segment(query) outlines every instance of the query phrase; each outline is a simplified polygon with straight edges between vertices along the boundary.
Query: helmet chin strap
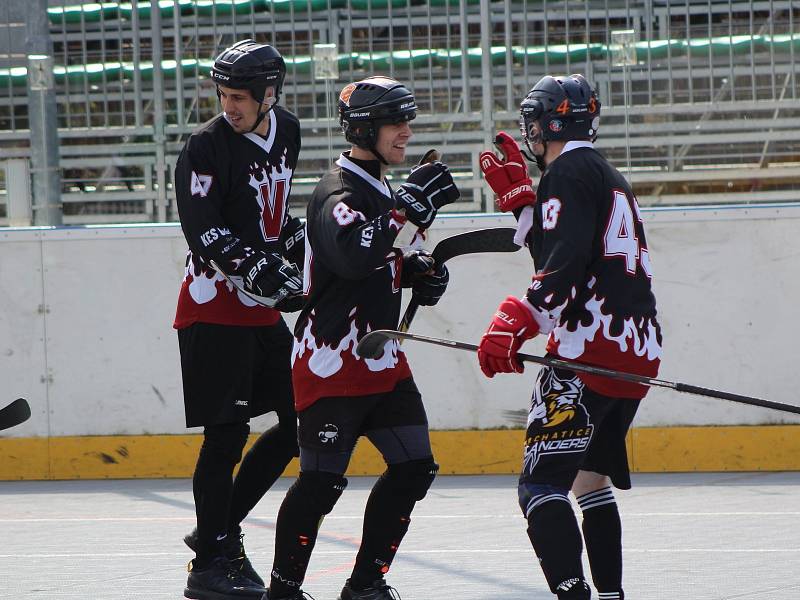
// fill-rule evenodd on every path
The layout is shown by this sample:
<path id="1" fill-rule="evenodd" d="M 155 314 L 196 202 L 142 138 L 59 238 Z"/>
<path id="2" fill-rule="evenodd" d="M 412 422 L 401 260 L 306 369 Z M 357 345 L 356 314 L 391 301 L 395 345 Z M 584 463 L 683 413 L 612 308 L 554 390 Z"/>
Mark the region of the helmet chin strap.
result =
<path id="1" fill-rule="evenodd" d="M 276 102 L 274 97 L 269 97 L 263 101 L 260 106 L 266 102 L 270 105 L 266 111 L 260 111 L 256 120 L 253 126 L 247 133 L 253 132 L 261 123 L 267 115 L 273 108 Z M 272 103 L 267 101 L 272 100 Z"/>
<path id="2" fill-rule="evenodd" d="M 533 145 L 540 144 L 544 147 L 544 151 L 542 155 L 535 154 L 532 147 L 531 142 L 526 136 L 524 139 L 527 151 L 521 150 L 526 159 L 532 162 L 535 162 L 537 166 L 542 173 L 546 170 L 546 164 L 544 158 L 547 152 L 547 141 L 541 138 L 541 132 L 534 141 L 533 139 Z"/>
<path id="3" fill-rule="evenodd" d="M 374 144 L 369 149 L 378 159 L 382 164 L 387 165 L 389 164 L 384 158 L 378 151 Z"/>
<path id="4" fill-rule="evenodd" d="M 381 163 L 388 166 L 388 163 L 377 149 L 377 144 L 376 144 L 380 129 L 380 125 L 375 131 L 374 138 L 370 136 L 367 149 L 374 154 Z"/>

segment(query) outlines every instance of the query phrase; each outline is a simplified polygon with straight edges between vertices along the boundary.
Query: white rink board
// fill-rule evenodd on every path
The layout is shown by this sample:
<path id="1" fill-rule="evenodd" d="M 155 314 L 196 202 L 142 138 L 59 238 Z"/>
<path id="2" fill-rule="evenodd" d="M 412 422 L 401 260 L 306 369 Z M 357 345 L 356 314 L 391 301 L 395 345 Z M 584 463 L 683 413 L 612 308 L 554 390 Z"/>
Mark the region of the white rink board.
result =
<path id="1" fill-rule="evenodd" d="M 42 436 L 185 433 L 177 338 L 171 326 L 187 248 L 178 224 L 160 225 L 47 229 L 0 229 L 0 372 L 6 403 L 19 395 L 29 399 L 35 418 L 3 434 L 19 437 Z M 660 378 L 797 404 L 798 308 L 800 284 L 800 204 L 778 207 L 663 209 L 644 210 L 660 318 L 666 336 Z M 502 411 L 526 407 L 537 368 L 531 364 L 524 376 L 482 377 L 474 354 L 411 342 L 403 344 L 424 397 L 431 425 L 436 429 L 492 428 L 512 425 Z M 530 280 L 533 265 L 526 250 L 517 253 L 464 256 L 450 261 L 451 287 L 436 308 L 421 307 L 412 327 L 414 332 L 477 343 L 498 303 L 508 294 L 522 295 Z M 647 398 L 634 425 L 641 426 L 799 423 L 800 417 L 655 388 Z M 496 215 L 462 215 L 437 219 L 427 245 L 464 230 L 513 224 L 513 217 Z M 545 340 L 535 339 L 524 346 L 527 353 L 541 353 Z M 259 419 L 258 428 L 268 427 L 269 420 Z"/>

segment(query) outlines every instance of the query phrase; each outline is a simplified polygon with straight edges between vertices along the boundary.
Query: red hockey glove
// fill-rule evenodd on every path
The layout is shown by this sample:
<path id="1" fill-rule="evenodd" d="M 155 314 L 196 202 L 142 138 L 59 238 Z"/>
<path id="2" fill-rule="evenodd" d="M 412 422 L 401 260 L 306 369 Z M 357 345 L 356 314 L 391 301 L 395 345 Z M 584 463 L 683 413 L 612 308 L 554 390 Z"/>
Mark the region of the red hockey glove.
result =
<path id="1" fill-rule="evenodd" d="M 491 151 L 482 152 L 479 157 L 479 163 L 486 180 L 497 196 L 497 205 L 502 212 L 507 212 L 528 205 L 533 205 L 537 198 L 532 186 L 532 180 L 528 175 L 527 164 L 517 144 L 510 135 L 504 132 L 499 132 L 496 137 L 495 144 L 503 156 L 502 160 Z"/>
<path id="2" fill-rule="evenodd" d="M 478 357 L 481 369 L 486 376 L 491 378 L 497 373 L 524 372 L 524 366 L 516 357 L 517 352 L 524 341 L 537 335 L 539 328 L 530 310 L 520 299 L 509 296 L 499 306 L 488 329 L 482 338 L 478 350 Z"/>

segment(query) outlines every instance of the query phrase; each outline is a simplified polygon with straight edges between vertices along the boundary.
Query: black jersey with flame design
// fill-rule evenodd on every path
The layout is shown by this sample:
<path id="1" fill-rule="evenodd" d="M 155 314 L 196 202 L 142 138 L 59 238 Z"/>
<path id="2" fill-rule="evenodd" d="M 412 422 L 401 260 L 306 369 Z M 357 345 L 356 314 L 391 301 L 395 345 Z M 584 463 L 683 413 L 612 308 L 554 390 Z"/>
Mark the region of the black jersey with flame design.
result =
<path id="1" fill-rule="evenodd" d="M 301 143 L 299 122 L 293 114 L 280 107 L 276 107 L 268 113 L 270 125 L 266 135 L 236 133 L 221 113 L 190 136 L 177 160 L 174 181 L 181 226 L 189 247 L 185 275 L 181 288 L 174 327 L 179 329 L 196 322 L 236 325 L 271 325 L 280 318 L 277 311 L 257 304 L 240 292 L 208 263 L 214 259 L 226 273 L 233 273 L 242 259 L 251 251 L 280 252 L 279 240 L 283 225 L 289 220 L 288 201 Z"/>
<path id="2" fill-rule="evenodd" d="M 526 295 L 542 334 L 549 334 L 547 351 L 562 358 L 652 377 L 657 376 L 661 353 L 661 332 L 656 316 L 656 302 L 651 287 L 652 274 L 644 227 L 635 196 L 626 180 L 587 142 L 571 141 L 543 173 L 537 192 L 537 201 L 533 209 L 533 225 L 526 238 L 537 270 Z M 580 373 L 579 378 L 591 389 L 601 394 L 614 397 L 643 398 L 647 391 L 646 386 Z"/>
<path id="3" fill-rule="evenodd" d="M 400 380 L 411 376 L 405 356 L 395 340 L 388 343 L 383 356 L 377 359 L 363 359 L 355 353 L 357 342 L 368 332 L 377 329 L 397 329 L 401 299 L 400 280 L 403 254 L 393 246 L 402 224 L 392 217 L 395 204 L 393 193 L 386 180 L 378 180 L 344 153 L 333 168 L 318 183 L 307 208 L 304 290 L 307 296 L 306 304 L 297 321 L 292 359 L 295 402 L 300 411 L 322 397 L 368 395 L 392 390 Z"/>

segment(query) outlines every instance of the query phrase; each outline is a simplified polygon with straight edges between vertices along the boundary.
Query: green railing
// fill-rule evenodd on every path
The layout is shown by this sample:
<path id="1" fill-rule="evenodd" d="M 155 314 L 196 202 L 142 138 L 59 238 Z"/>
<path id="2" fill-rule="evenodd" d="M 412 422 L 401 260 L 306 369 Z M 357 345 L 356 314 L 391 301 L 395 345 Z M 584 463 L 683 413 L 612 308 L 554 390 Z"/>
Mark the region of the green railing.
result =
<path id="1" fill-rule="evenodd" d="M 348 8 L 357 10 L 376 9 L 398 8 L 429 5 L 433 6 L 458 5 L 460 0 L 392 0 L 390 4 L 389 0 L 161 0 L 159 4 L 161 16 L 165 18 L 171 18 L 177 9 L 182 16 L 195 14 L 200 16 L 242 14 L 266 12 L 277 12 L 284 13 L 306 11 L 316 12 L 332 9 Z M 114 19 L 129 19 L 135 9 L 141 19 L 149 19 L 151 11 L 150 5 L 141 5 L 134 9 L 131 2 L 104 2 L 58 7 L 52 7 L 47 10 L 50 22 L 55 24 L 89 22 Z M 467 4 L 477 4 L 480 0 L 467 0 Z"/>
<path id="2" fill-rule="evenodd" d="M 648 61 L 691 55 L 696 56 L 746 54 L 757 52 L 791 52 L 791 47 L 800 54 L 800 33 L 788 35 L 725 36 L 706 39 L 683 40 L 677 39 L 644 41 L 635 44 L 637 60 Z M 340 69 L 387 70 L 392 64 L 395 68 L 420 67 L 459 67 L 464 55 L 462 49 L 419 49 L 384 52 L 340 54 L 338 60 Z M 560 64 L 568 61 L 605 60 L 614 48 L 604 44 L 568 45 L 520 47 L 511 47 L 512 63 L 517 64 Z M 100 82 L 121 75 L 133 74 L 136 67 L 132 62 L 109 62 L 83 65 L 54 66 L 54 74 L 57 82 L 78 81 Z M 26 85 L 27 69 L 23 67 L 0 69 L 0 85 Z M 313 66 L 312 58 L 306 54 L 293 57 L 285 57 L 289 70 L 296 74 L 310 73 Z M 180 62 L 183 74 L 192 75 L 198 70 L 206 73 L 212 64 L 210 60 L 185 59 Z M 492 46 L 491 51 L 491 64 L 500 65 L 506 62 L 507 50 L 506 46 Z M 482 48 L 469 48 L 466 53 L 470 67 L 480 67 L 482 58 Z M 174 76 L 178 66 L 176 60 L 163 60 L 161 66 L 165 76 Z M 143 80 L 152 77 L 153 62 L 140 62 L 138 68 Z"/>

